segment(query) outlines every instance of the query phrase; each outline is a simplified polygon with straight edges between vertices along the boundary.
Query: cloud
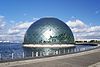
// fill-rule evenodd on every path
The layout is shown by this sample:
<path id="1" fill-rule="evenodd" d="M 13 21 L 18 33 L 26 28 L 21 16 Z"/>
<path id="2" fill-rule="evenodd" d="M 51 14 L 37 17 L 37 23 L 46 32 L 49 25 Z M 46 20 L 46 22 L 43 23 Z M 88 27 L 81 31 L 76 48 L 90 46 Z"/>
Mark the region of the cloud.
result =
<path id="1" fill-rule="evenodd" d="M 35 21 L 39 19 L 40 18 L 33 17 L 32 20 Z"/>
<path id="2" fill-rule="evenodd" d="M 78 19 L 75 20 L 69 21 L 67 23 L 68 27 L 69 26 L 73 28 L 73 27 L 78 28 L 83 28 L 87 26 L 87 25 L 83 23 L 83 22 Z"/>
<path id="3" fill-rule="evenodd" d="M 90 26 L 86 24 L 82 21 L 78 19 L 77 19 L 73 21 L 71 21 L 71 20 L 65 23 L 71 28 L 71 29 L 74 35 L 76 41 L 77 40 L 85 40 L 98 39 L 100 40 L 100 26 Z"/>
<path id="4" fill-rule="evenodd" d="M 26 31 L 32 23 L 33 23 L 40 18 L 33 18 L 33 21 L 22 21 L 15 23 L 17 21 L 12 20 L 14 21 L 8 21 L 14 23 L 14 24 L 9 26 L 6 22 L 5 19 L 5 17 L 4 16 L 0 16 L 0 40 L 6 40 L 12 42 L 17 42 L 15 41 L 22 42 L 23 42 L 24 36 L 24 35 Z"/>
<path id="5" fill-rule="evenodd" d="M 31 24 L 35 22 L 34 21 L 32 22 L 24 22 L 20 21 L 22 22 L 17 23 L 11 28 L 8 30 L 8 36 L 12 37 L 11 36 L 13 37 L 13 40 L 12 41 L 16 39 L 18 41 L 24 42 L 23 41 L 25 33 Z"/>
<path id="6" fill-rule="evenodd" d="M 23 30 L 25 32 L 27 29 L 33 22 L 22 22 L 15 24 L 13 27 L 8 30 L 8 34 L 22 34 Z"/>
<path id="7" fill-rule="evenodd" d="M 100 26 L 93 26 L 87 29 L 89 30 L 86 31 L 91 32 L 100 32 Z"/>
<path id="8" fill-rule="evenodd" d="M 23 42 L 25 33 L 31 24 L 35 22 L 35 21 L 39 19 L 40 18 L 33 18 L 33 21 L 22 21 L 18 22 L 15 24 L 14 24 L 8 28 L 7 25 L 8 25 L 5 20 L 5 17 L 4 16 L 0 16 L 0 40 L 6 40 L 12 42 Z M 96 39 L 100 40 L 100 26 L 99 25 L 97 26 L 92 26 L 85 24 L 86 23 L 78 19 L 74 20 L 76 19 L 72 20 L 70 20 L 65 23 L 71 28 L 71 29 L 74 35 L 76 41 L 77 40 L 89 40 Z M 12 22 L 16 23 L 14 22 L 17 22 L 13 20 Z"/>
<path id="9" fill-rule="evenodd" d="M 5 24 L 4 16 L 0 16 L 0 30 L 4 28 Z"/>
<path id="10" fill-rule="evenodd" d="M 7 33 L 5 31 L 6 27 L 6 23 L 5 18 L 4 16 L 0 16 L 0 35 L 3 34 Z"/>
<path id="11" fill-rule="evenodd" d="M 18 43 L 16 42 L 20 43 L 18 42 L 22 43 L 23 39 L 23 36 L 17 35 L 6 35 L 8 34 L 4 35 L 6 34 L 2 35 L 4 34 L 0 35 L 0 40 L 3 41 L 8 41 L 14 43 Z"/>

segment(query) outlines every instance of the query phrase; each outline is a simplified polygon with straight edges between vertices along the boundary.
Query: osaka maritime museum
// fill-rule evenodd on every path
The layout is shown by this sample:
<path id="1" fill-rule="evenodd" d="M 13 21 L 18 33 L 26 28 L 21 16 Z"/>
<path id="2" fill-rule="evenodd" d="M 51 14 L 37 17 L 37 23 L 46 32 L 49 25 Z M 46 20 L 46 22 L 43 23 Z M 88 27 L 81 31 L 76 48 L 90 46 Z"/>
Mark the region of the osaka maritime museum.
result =
<path id="1" fill-rule="evenodd" d="M 70 48 L 74 48 L 75 47 L 74 45 L 75 41 L 74 43 L 74 37 L 72 32 L 68 25 L 66 24 L 62 21 L 56 18 L 50 17 L 44 17 L 46 18 L 42 18 L 38 20 L 31 25 L 26 32 L 25 36 L 24 37 L 23 47 L 28 50 L 31 50 L 31 52 L 33 51 L 36 55 L 36 51 L 38 55 L 52 55 L 66 52 L 66 49 Z"/>

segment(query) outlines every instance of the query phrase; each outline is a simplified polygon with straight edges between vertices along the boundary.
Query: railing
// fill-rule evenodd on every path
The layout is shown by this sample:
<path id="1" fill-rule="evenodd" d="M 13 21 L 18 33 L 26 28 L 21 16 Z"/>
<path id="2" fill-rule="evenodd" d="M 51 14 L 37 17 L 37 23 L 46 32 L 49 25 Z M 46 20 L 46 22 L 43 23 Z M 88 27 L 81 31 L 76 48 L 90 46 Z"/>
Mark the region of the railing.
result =
<path id="1" fill-rule="evenodd" d="M 42 52 L 44 51 L 34 51 L 36 52 L 32 51 L 30 55 L 28 57 L 27 54 L 24 52 L 21 53 L 23 54 L 19 57 L 15 56 L 15 53 L 11 53 L 10 56 L 11 57 L 6 58 L 8 57 L 4 58 L 1 52 L 0 57 L 0 62 L 5 61 L 6 63 L 6 61 L 19 60 L 17 59 L 21 60 L 24 59 L 22 60 L 30 58 L 44 57 L 55 56 L 59 55 L 63 55 L 75 53 L 81 52 L 94 49 L 97 48 L 99 48 L 99 46 L 92 46 L 90 47 L 81 47 L 77 48 L 79 47 L 75 48 L 72 48 L 60 50 L 56 50 L 51 53 L 53 54 Z"/>

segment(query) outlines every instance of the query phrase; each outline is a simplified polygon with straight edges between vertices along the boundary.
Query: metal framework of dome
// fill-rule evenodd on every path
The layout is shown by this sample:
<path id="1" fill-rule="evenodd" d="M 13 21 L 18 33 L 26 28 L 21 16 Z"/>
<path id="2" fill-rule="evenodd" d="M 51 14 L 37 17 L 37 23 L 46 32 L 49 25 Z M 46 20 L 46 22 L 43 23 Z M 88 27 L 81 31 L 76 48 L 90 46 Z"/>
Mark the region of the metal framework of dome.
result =
<path id="1" fill-rule="evenodd" d="M 66 24 L 62 21 L 56 18 L 50 18 L 52 17 L 48 18 L 42 18 L 38 20 L 31 25 L 26 32 L 24 39 L 24 44 L 67 44 L 74 43 L 74 38 L 73 34 L 71 30 L 68 26 L 67 24 Z"/>

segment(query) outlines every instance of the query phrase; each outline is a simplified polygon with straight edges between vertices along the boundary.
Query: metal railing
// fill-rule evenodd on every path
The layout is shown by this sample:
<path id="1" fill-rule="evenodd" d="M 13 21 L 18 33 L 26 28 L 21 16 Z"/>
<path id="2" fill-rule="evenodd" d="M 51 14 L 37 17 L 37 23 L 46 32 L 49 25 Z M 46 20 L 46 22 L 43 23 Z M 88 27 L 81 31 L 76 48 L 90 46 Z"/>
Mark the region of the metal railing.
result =
<path id="1" fill-rule="evenodd" d="M 42 52 L 44 51 L 34 51 L 36 52 L 32 51 L 30 55 L 26 56 L 28 55 L 24 52 L 21 52 L 23 53 L 19 56 L 15 56 L 17 55 L 15 53 L 11 53 L 9 57 L 4 57 L 2 53 L 0 53 L 0 62 L 5 61 L 3 62 L 9 61 L 16 60 L 20 60 L 24 59 L 22 60 L 30 58 L 44 57 L 54 56 L 63 55 L 75 53 L 86 51 L 94 49 L 99 48 L 99 46 L 94 46 L 90 47 L 85 47 L 84 48 L 82 47 L 77 48 L 79 47 L 76 48 L 72 48 L 65 50 L 67 49 L 60 50 L 56 50 L 51 53 L 53 54 Z"/>

